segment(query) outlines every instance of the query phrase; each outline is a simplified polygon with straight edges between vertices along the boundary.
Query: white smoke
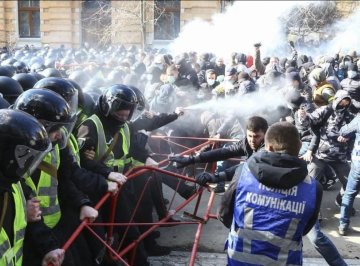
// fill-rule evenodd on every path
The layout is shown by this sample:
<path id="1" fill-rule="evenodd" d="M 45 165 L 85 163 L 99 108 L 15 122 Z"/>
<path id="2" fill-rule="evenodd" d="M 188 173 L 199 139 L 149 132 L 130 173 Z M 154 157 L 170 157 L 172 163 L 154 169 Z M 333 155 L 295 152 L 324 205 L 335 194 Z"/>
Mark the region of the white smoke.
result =
<path id="1" fill-rule="evenodd" d="M 318 49 L 318 55 L 326 55 L 333 56 L 340 51 L 340 54 L 346 55 L 350 53 L 350 52 L 354 50 L 359 52 L 358 48 L 360 47 L 360 36 L 358 32 L 360 24 L 360 9 L 357 9 L 352 15 L 345 19 L 341 20 L 330 27 L 325 31 L 333 34 L 335 36 L 333 39 L 323 43 Z"/>
<path id="2" fill-rule="evenodd" d="M 190 22 L 184 26 L 179 36 L 170 46 L 170 51 L 174 54 L 179 54 L 183 52 L 194 51 L 199 53 L 208 52 L 227 57 L 232 52 L 241 52 L 247 54 L 253 54 L 253 43 L 262 42 L 262 55 L 269 56 L 275 55 L 280 56 L 288 55 L 290 51 L 285 49 L 287 41 L 284 24 L 278 19 L 296 5 L 302 5 L 310 3 L 306 1 L 236 1 L 232 6 L 228 7 L 224 13 L 215 14 L 210 23 L 199 19 Z"/>
<path id="3" fill-rule="evenodd" d="M 240 96 L 233 96 L 229 98 L 214 100 L 209 101 L 190 106 L 185 107 L 185 110 L 204 110 L 215 112 L 222 114 L 232 113 L 244 117 L 248 117 L 252 115 L 258 115 L 264 112 L 270 112 L 277 109 L 280 106 L 287 106 L 287 102 L 282 92 L 274 88 L 268 88 L 263 90 L 252 93 L 247 94 Z"/>

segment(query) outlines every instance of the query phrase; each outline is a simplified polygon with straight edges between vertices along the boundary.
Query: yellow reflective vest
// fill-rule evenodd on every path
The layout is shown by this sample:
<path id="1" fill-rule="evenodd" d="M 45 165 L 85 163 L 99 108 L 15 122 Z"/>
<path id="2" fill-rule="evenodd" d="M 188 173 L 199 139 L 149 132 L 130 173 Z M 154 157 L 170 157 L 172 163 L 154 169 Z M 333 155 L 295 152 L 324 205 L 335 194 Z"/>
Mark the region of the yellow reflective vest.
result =
<path id="1" fill-rule="evenodd" d="M 111 169 L 116 169 L 117 167 L 117 172 L 122 173 L 124 169 L 125 165 L 131 164 L 131 158 L 127 157 L 129 153 L 130 143 L 130 129 L 126 123 L 119 131 L 120 136 L 121 134 L 122 141 L 122 145 L 123 155 L 120 159 L 115 159 L 112 150 L 103 162 Z M 95 159 L 98 160 L 105 154 L 108 149 L 108 145 L 106 139 L 104 129 L 100 119 L 95 114 L 87 118 L 94 123 L 96 127 L 98 140 L 95 153 Z"/>
<path id="2" fill-rule="evenodd" d="M 35 195 L 40 201 L 40 206 L 45 224 L 50 228 L 54 228 L 60 220 L 61 216 L 61 212 L 58 200 L 58 183 L 57 176 L 52 176 L 48 173 L 42 170 L 41 172 L 37 188 L 33 181 L 30 177 L 25 178 L 25 183 L 31 188 Z M 53 150 L 46 155 L 43 161 L 54 166 L 58 170 L 60 163 L 60 159 L 59 148 L 57 144 Z"/>
<path id="3" fill-rule="evenodd" d="M 12 194 L 15 205 L 15 217 L 13 227 L 14 233 L 14 237 L 13 241 L 10 241 L 4 229 L 2 227 L 0 230 L 0 266 L 22 266 L 23 250 L 23 244 L 26 226 L 27 225 L 25 212 L 26 208 L 26 204 L 21 186 L 19 182 L 12 185 Z M 11 242 L 14 244 L 11 246 Z"/>

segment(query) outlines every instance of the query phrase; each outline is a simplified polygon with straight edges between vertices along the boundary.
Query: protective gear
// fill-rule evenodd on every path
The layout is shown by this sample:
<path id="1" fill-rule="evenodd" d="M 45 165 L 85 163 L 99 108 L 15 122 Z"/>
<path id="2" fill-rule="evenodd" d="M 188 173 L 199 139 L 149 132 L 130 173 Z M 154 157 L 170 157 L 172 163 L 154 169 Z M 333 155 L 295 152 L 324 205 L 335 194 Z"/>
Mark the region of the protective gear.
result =
<path id="1" fill-rule="evenodd" d="M 26 64 L 20 61 L 18 61 L 13 64 L 13 65 L 15 68 L 16 73 L 27 73 L 28 71 Z"/>
<path id="2" fill-rule="evenodd" d="M 205 183 L 216 183 L 220 181 L 219 177 L 217 173 L 213 174 L 207 172 L 203 172 L 199 174 L 195 177 L 196 183 L 197 183 L 203 186 L 207 184 Z"/>
<path id="3" fill-rule="evenodd" d="M 38 72 L 36 73 L 43 71 L 45 68 L 46 67 L 42 64 L 44 63 L 36 62 L 32 64 L 30 64 L 30 71 L 33 72 Z"/>
<path id="4" fill-rule="evenodd" d="M 11 77 L 13 76 L 15 72 L 15 68 L 14 68 L 10 66 L 0 66 L 0 76 L 4 76 Z"/>
<path id="5" fill-rule="evenodd" d="M 59 147 L 56 145 L 51 151 L 46 154 L 43 161 L 55 167 L 56 167 L 56 173 L 54 173 L 54 176 L 47 172 L 41 169 L 39 180 L 36 187 L 34 182 L 30 176 L 25 177 L 25 182 L 32 190 L 35 195 L 40 201 L 40 207 L 42 211 L 42 216 L 46 225 L 50 228 L 54 228 L 58 223 L 61 217 L 61 213 L 58 199 L 57 194 L 57 183 L 58 185 L 57 176 L 57 171 L 59 167 L 60 163 L 60 156 Z"/>
<path id="6" fill-rule="evenodd" d="M 71 109 L 71 116 L 76 116 L 78 108 L 78 92 L 74 86 L 68 81 L 64 79 L 55 77 L 50 77 L 48 78 L 44 78 L 37 82 L 34 86 L 34 88 L 45 88 L 55 92 L 61 95 L 66 101 L 69 105 Z"/>
<path id="7" fill-rule="evenodd" d="M 137 107 L 135 110 L 131 120 L 134 121 L 141 116 L 148 106 L 144 95 L 139 89 L 133 86 L 129 86 L 129 88 L 133 90 L 135 92 L 137 100 Z"/>
<path id="8" fill-rule="evenodd" d="M 210 87 L 211 86 L 215 84 L 215 79 L 207 79 L 207 83 Z"/>
<path id="9" fill-rule="evenodd" d="M 20 82 L 19 83 L 23 89 L 25 91 L 34 87 L 38 80 L 32 75 L 25 73 L 18 73 L 20 74 L 15 74 L 12 78 L 18 82 Z"/>
<path id="10" fill-rule="evenodd" d="M 13 199 L 15 209 L 13 225 L 14 235 L 15 240 L 10 240 L 5 230 L 1 230 L 0 235 L 0 250 L 1 254 L 0 261 L 0 265 L 13 265 L 18 266 L 22 265 L 23 253 L 22 251 L 26 225 L 27 225 L 25 212 L 25 204 L 26 204 L 20 183 L 12 185 L 12 194 L 11 196 Z"/>
<path id="11" fill-rule="evenodd" d="M 101 113 L 106 117 L 111 116 L 116 112 L 120 110 L 131 110 L 127 120 L 131 120 L 133 114 L 137 106 L 137 100 L 135 92 L 127 86 L 123 85 L 113 85 L 105 90 L 99 99 L 99 105 Z"/>
<path id="12" fill-rule="evenodd" d="M 313 92 L 313 102 L 318 106 L 322 106 L 326 105 L 332 101 L 333 101 L 334 96 L 335 94 L 335 90 L 331 84 L 327 82 L 322 82 Z"/>
<path id="13" fill-rule="evenodd" d="M 38 81 L 46 77 L 44 77 L 44 76 L 39 73 L 35 72 L 31 72 L 28 74 L 36 78 L 37 80 Z"/>
<path id="14" fill-rule="evenodd" d="M 64 79 L 67 81 L 76 89 L 78 96 L 78 109 L 81 108 L 83 108 L 84 102 L 84 95 L 82 89 L 79 85 L 78 83 L 73 80 L 69 79 Z"/>
<path id="15" fill-rule="evenodd" d="M 1 95 L 0 98 L 0 109 L 7 109 L 10 105 L 4 98 L 3 99 Z"/>
<path id="16" fill-rule="evenodd" d="M 58 130 L 62 133 L 62 137 L 59 141 L 59 146 L 62 150 L 66 146 L 72 130 L 76 121 L 76 115 L 72 115 L 70 108 L 66 101 L 57 93 L 49 90 L 43 89 L 30 89 L 20 95 L 14 104 L 13 109 L 17 109 L 28 113 L 32 115 L 39 120 L 43 124 L 45 128 L 48 133 Z"/>
<path id="17" fill-rule="evenodd" d="M 228 256 L 228 265 L 242 265 L 243 263 L 257 265 L 284 265 L 288 264 L 297 265 L 302 265 L 302 234 L 309 220 L 315 212 L 316 192 L 316 181 L 308 176 L 300 183 L 292 188 L 286 189 L 279 189 L 267 187 L 258 181 L 258 180 L 250 171 L 246 163 L 243 168 L 235 173 L 240 175 L 236 190 L 233 219 L 228 239 L 226 245 Z"/>
<path id="18" fill-rule="evenodd" d="M 9 58 L 1 62 L 1 66 L 13 66 L 14 63 L 18 61 L 14 58 Z"/>
<path id="19" fill-rule="evenodd" d="M 10 104 L 14 103 L 14 102 L 18 96 L 22 93 L 23 93 L 23 90 L 21 86 L 17 81 L 13 79 L 8 77 L 3 76 L 1 77 L 0 78 L 0 92 L 3 96 L 3 98 L 7 100 Z"/>
<path id="20" fill-rule="evenodd" d="M 59 70 L 58 70 L 54 68 L 46 68 L 46 69 L 40 72 L 40 74 L 44 76 L 45 78 L 50 77 L 54 77 L 61 78 L 62 76 Z"/>
<path id="21" fill-rule="evenodd" d="M 169 160 L 176 163 L 176 167 L 179 169 L 195 163 L 195 157 L 192 155 L 188 156 L 173 156 L 169 157 Z"/>
<path id="22" fill-rule="evenodd" d="M 51 149 L 51 144 L 46 131 L 42 125 L 32 116 L 26 113 L 15 110 L 7 109 L 0 109 L 0 148 L 1 152 L 0 157 L 0 168 L 2 173 L 9 183 L 15 183 L 25 176 L 29 175 L 33 172 L 44 157 Z"/>
<path id="23" fill-rule="evenodd" d="M 120 173 L 124 170 L 125 166 L 130 165 L 133 158 L 128 157 L 130 146 L 130 131 L 128 126 L 125 122 L 124 126 L 119 129 L 119 133 L 123 141 L 122 146 L 122 150 L 123 156 L 118 159 L 114 159 L 114 153 L 111 151 L 106 158 L 102 159 L 103 163 L 112 169 L 113 169 Z M 94 114 L 87 119 L 90 120 L 95 124 L 98 138 L 98 143 L 95 150 L 95 159 L 99 161 L 109 148 L 107 143 L 103 126 L 98 116 Z"/>

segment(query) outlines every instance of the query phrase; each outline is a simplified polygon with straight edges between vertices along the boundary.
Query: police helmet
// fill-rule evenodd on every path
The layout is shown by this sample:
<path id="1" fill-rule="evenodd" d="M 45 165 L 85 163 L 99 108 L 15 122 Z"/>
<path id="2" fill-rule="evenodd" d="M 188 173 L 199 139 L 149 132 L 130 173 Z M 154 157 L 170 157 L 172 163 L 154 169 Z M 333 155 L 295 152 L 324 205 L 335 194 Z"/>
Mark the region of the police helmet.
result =
<path id="1" fill-rule="evenodd" d="M 24 112 L 18 110 L 4 109 L 0 109 L 0 169 L 6 182 L 12 183 L 16 183 L 23 177 L 29 176 L 33 172 L 44 157 L 51 149 L 51 144 L 46 131 L 42 125 L 32 116 Z"/>
<path id="2" fill-rule="evenodd" d="M 102 94 L 99 98 L 99 104 L 100 110 L 105 117 L 111 116 L 115 118 L 114 115 L 117 111 L 124 110 L 130 110 L 130 114 L 126 120 L 131 120 L 133 113 L 137 106 L 137 100 L 135 92 L 127 86 L 125 85 L 116 84 L 107 88 Z M 124 123 L 126 121 L 118 121 Z"/>

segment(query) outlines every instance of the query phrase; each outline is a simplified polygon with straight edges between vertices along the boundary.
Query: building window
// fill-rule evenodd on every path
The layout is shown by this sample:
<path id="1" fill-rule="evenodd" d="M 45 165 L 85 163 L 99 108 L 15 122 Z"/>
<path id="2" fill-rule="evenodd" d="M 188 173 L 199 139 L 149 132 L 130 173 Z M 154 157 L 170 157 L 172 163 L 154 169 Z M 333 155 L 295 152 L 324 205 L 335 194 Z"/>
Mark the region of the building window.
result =
<path id="1" fill-rule="evenodd" d="M 170 1 L 162 0 L 155 0 L 154 15 L 155 20 L 154 29 L 154 40 L 172 40 L 178 37 L 180 30 L 180 0 L 174 0 Z"/>
<path id="2" fill-rule="evenodd" d="M 18 8 L 19 34 L 20 38 L 39 38 L 40 36 L 40 1 L 38 0 L 19 0 L 18 3 Z"/>

